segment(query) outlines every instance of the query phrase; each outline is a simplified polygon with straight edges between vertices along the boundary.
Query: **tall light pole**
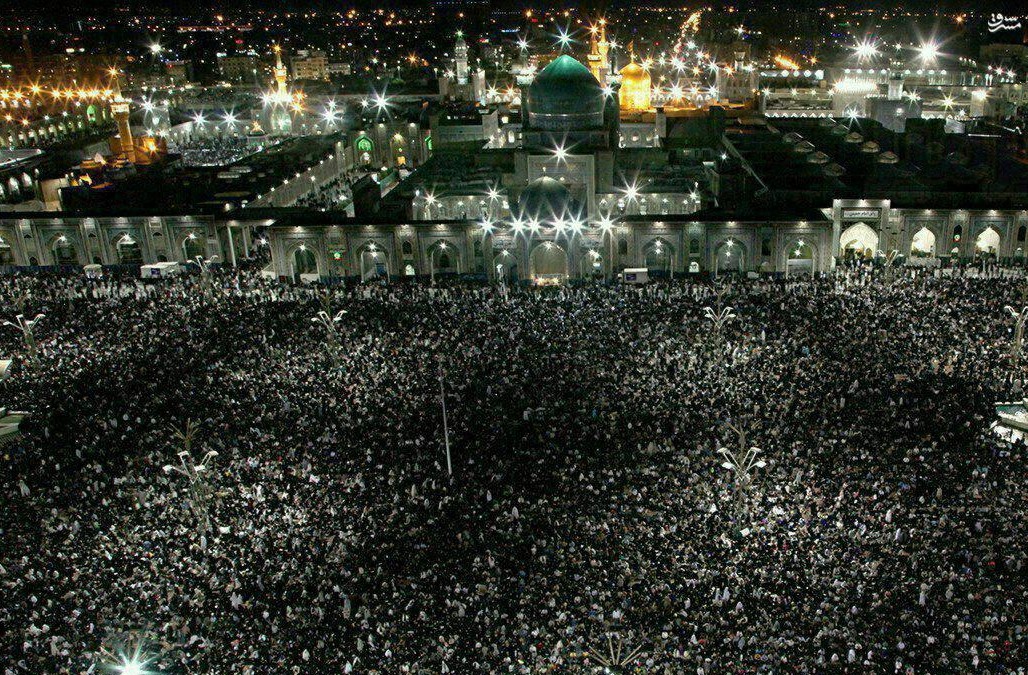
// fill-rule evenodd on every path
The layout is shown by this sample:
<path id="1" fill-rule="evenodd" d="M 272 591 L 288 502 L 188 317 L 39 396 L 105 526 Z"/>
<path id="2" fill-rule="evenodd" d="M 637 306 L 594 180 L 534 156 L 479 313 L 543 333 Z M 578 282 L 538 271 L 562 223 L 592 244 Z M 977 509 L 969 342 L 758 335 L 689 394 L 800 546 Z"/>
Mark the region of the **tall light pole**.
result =
<path id="1" fill-rule="evenodd" d="M 118 675 L 160 675 L 155 671 L 149 669 L 149 665 L 156 657 L 146 651 L 146 641 L 143 636 L 135 631 L 131 631 L 124 639 L 124 643 L 114 649 L 106 647 L 101 647 L 98 654 L 102 661 L 100 670 Z M 93 672 L 95 666 L 86 672 Z"/>
<path id="2" fill-rule="evenodd" d="M 214 269 L 212 265 L 221 259 L 216 255 L 206 259 L 202 256 L 196 256 L 195 261 L 200 271 L 203 286 L 205 292 L 213 294 L 215 285 L 213 274 Z"/>
<path id="3" fill-rule="evenodd" d="M 613 275 L 614 267 L 614 223 L 608 215 L 603 215 L 597 223 L 601 233 L 601 238 L 606 238 L 608 243 L 608 255 L 605 267 L 605 281 L 609 281 Z"/>
<path id="4" fill-rule="evenodd" d="M 1016 369 L 1019 365 L 1023 347 L 1024 329 L 1025 324 L 1028 319 L 1028 306 L 1024 307 L 1019 313 L 1012 306 L 1006 305 L 1005 309 L 1015 320 L 1015 326 L 1014 335 L 1009 355 L 1012 367 Z"/>
<path id="5" fill-rule="evenodd" d="M 767 464 L 761 459 L 757 459 L 761 449 L 755 446 L 746 446 L 746 432 L 740 427 L 731 423 L 725 425 L 737 434 L 739 447 L 735 452 L 723 447 L 717 450 L 724 460 L 720 466 L 735 473 L 735 489 L 738 506 L 745 507 L 745 498 L 753 481 L 756 469 L 762 468 Z"/>
<path id="6" fill-rule="evenodd" d="M 591 657 L 603 667 L 605 672 L 619 672 L 623 668 L 628 668 L 636 658 L 643 655 L 643 645 L 630 649 L 621 635 L 608 633 L 606 637 L 606 654 L 592 647 L 582 655 Z M 613 637 L 617 638 L 616 644 Z"/>
<path id="7" fill-rule="evenodd" d="M 183 449 L 177 454 L 179 465 L 168 464 L 163 466 L 163 471 L 167 474 L 174 472 L 181 474 L 187 479 L 190 491 L 190 507 L 198 519 L 202 535 L 211 529 L 207 501 L 210 490 L 208 479 L 210 462 L 219 455 L 213 450 L 207 452 L 199 462 L 194 461 L 191 451 L 192 443 L 196 428 L 189 419 L 184 430 L 175 430 L 174 435 L 182 444 Z"/>
<path id="8" fill-rule="evenodd" d="M 884 278 L 886 285 L 891 285 L 893 274 L 893 265 L 899 253 L 898 249 L 894 249 L 884 256 Z"/>
<path id="9" fill-rule="evenodd" d="M 34 367 L 38 367 L 39 363 L 38 358 L 38 348 L 34 334 L 34 329 L 37 323 L 46 316 L 41 313 L 31 319 L 27 319 L 21 314 L 17 315 L 16 322 L 4 321 L 4 325 L 9 326 L 21 331 L 28 355 L 30 361 Z"/>
<path id="10" fill-rule="evenodd" d="M 324 308 L 316 314 L 311 320 L 313 324 L 320 325 L 325 328 L 328 338 L 329 351 L 334 364 L 338 366 L 340 347 L 340 335 L 338 326 L 347 312 L 344 310 L 339 310 L 334 316 L 329 314 Z M 330 305 L 330 300 L 324 304 Z"/>
<path id="11" fill-rule="evenodd" d="M 452 476 L 452 466 L 447 412 L 446 405 L 446 397 L 444 379 L 444 371 L 441 359 L 439 362 L 439 374 L 438 376 L 440 388 L 440 396 L 444 434 L 444 439 L 447 469 L 448 475 Z"/>
<path id="12" fill-rule="evenodd" d="M 447 249 L 447 245 L 445 241 L 431 249 L 429 258 L 430 268 L 430 282 L 433 286 L 435 283 L 435 260 L 436 254 Z"/>
<path id="13" fill-rule="evenodd" d="M 736 318 L 733 307 L 729 306 L 724 306 L 723 301 L 724 296 L 727 291 L 727 286 L 715 287 L 715 309 L 709 306 L 704 307 L 704 316 L 710 322 L 712 331 L 712 336 L 717 343 L 722 342 L 727 324 Z"/>

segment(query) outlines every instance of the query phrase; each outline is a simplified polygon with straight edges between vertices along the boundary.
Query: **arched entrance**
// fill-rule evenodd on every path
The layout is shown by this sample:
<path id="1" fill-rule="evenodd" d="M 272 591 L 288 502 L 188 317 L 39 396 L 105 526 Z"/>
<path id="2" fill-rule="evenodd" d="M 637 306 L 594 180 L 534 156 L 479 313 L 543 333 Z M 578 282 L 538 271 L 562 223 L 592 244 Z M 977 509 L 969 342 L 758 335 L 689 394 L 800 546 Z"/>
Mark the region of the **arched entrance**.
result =
<path id="1" fill-rule="evenodd" d="M 875 230 L 861 222 L 852 225 L 842 232 L 840 236 L 840 255 L 844 260 L 855 259 L 871 260 L 874 254 L 878 247 L 879 237 Z"/>
<path id="2" fill-rule="evenodd" d="M 405 166 L 407 162 L 405 153 L 406 143 L 405 139 L 400 134 L 396 134 L 390 143 L 393 160 L 397 166 Z"/>
<path id="3" fill-rule="evenodd" d="M 603 256 L 597 248 L 582 248 L 580 260 L 580 276 L 584 279 L 602 279 L 605 277 Z"/>
<path id="4" fill-rule="evenodd" d="M 812 276 L 816 272 L 815 265 L 815 253 L 811 244 L 802 240 L 796 240 L 790 244 L 787 250 L 786 271 L 786 276 Z"/>
<path id="5" fill-rule="evenodd" d="M 429 272 L 431 280 L 434 281 L 438 275 L 455 275 L 460 273 L 460 259 L 459 252 L 456 247 L 445 241 L 438 241 L 430 246 L 428 250 L 429 266 Z"/>
<path id="6" fill-rule="evenodd" d="M 133 265 L 142 264 L 142 254 L 139 244 L 128 234 L 120 236 L 115 245 L 119 264 L 126 265 Z"/>
<path id="7" fill-rule="evenodd" d="M 205 247 L 202 238 L 194 232 L 190 232 L 182 241 L 182 248 L 184 259 L 188 261 L 204 256 L 205 252 Z"/>
<path id="8" fill-rule="evenodd" d="M 998 256 L 1001 243 L 1001 238 L 999 233 L 990 226 L 981 232 L 976 239 L 975 251 L 977 256 L 994 259 Z"/>
<path id="9" fill-rule="evenodd" d="M 740 273 L 744 271 L 745 265 L 746 249 L 741 243 L 732 239 L 728 239 L 720 244 L 715 252 L 714 271 L 715 275 L 722 273 Z"/>
<path id="10" fill-rule="evenodd" d="M 375 244 L 371 243 L 362 248 L 359 252 L 359 261 L 362 281 L 375 278 L 388 278 L 388 262 L 384 251 Z"/>
<path id="11" fill-rule="evenodd" d="M 292 260 L 292 278 L 297 282 L 302 281 L 305 275 L 318 275 L 319 272 L 318 268 L 316 255 L 306 245 L 302 244 L 293 251 Z"/>
<path id="12" fill-rule="evenodd" d="M 936 248 L 936 236 L 928 227 L 923 227 L 912 237 L 910 253 L 911 258 L 930 258 L 935 256 Z"/>
<path id="13" fill-rule="evenodd" d="M 503 280 L 514 284 L 518 279 L 518 262 L 516 256 L 507 250 L 498 250 L 494 249 L 493 256 L 493 264 L 496 281 Z"/>
<path id="14" fill-rule="evenodd" d="M 15 261 L 12 247 L 10 245 L 4 237 L 0 237 L 0 266 L 5 266 L 14 265 Z"/>
<path id="15" fill-rule="evenodd" d="M 54 240 L 52 247 L 53 258 L 55 265 L 77 265 L 79 262 L 76 248 L 67 236 L 61 235 Z"/>
<path id="16" fill-rule="evenodd" d="M 366 135 L 358 138 L 355 144 L 356 152 L 358 156 L 358 160 L 361 165 L 368 166 L 371 164 L 374 151 L 374 143 Z"/>
<path id="17" fill-rule="evenodd" d="M 534 282 L 538 284 L 556 284 L 563 283 L 568 277 L 568 263 L 566 251 L 554 242 L 548 241 L 535 246 L 530 257 L 530 273 Z"/>
<path id="18" fill-rule="evenodd" d="M 645 260 L 645 266 L 648 270 L 649 274 L 653 276 L 660 276 L 669 274 L 673 266 L 674 254 L 674 248 L 667 242 L 661 239 L 655 239 L 648 244 L 644 250 Z"/>

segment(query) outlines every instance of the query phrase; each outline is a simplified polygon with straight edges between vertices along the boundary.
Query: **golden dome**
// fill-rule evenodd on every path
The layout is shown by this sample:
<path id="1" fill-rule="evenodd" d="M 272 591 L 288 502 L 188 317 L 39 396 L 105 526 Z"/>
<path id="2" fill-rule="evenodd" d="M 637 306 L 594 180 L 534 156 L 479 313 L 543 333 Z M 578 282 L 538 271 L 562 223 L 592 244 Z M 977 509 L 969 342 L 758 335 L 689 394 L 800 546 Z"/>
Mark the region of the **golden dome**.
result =
<path id="1" fill-rule="evenodd" d="M 651 78 L 647 70 L 633 61 L 620 70 L 621 80 L 621 85 L 619 93 L 622 110 L 648 110 L 651 106 Z"/>

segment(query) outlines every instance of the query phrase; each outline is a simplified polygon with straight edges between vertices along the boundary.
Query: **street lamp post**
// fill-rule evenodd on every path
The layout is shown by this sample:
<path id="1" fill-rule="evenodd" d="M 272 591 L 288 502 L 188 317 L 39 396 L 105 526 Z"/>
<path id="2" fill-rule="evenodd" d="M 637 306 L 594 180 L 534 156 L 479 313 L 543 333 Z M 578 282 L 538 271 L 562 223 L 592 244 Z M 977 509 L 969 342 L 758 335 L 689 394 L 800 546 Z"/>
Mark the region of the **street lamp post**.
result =
<path id="1" fill-rule="evenodd" d="M 893 268 L 894 262 L 898 256 L 899 250 L 894 249 L 884 256 L 884 267 L 885 265 L 884 276 L 885 284 L 890 286 L 893 276 Z"/>
<path id="2" fill-rule="evenodd" d="M 33 367 L 38 367 L 39 363 L 38 358 L 38 348 L 34 334 L 34 329 L 37 323 L 46 316 L 41 313 L 31 319 L 27 319 L 21 314 L 17 315 L 15 322 L 4 321 L 4 325 L 9 326 L 21 331 L 28 355 L 30 361 Z"/>
<path id="3" fill-rule="evenodd" d="M 205 293 L 213 294 L 215 285 L 213 274 L 214 269 L 212 265 L 221 259 L 216 255 L 206 259 L 202 256 L 196 256 L 195 261 L 200 271 L 203 288 Z"/>
<path id="4" fill-rule="evenodd" d="M 184 430 L 175 430 L 175 436 L 182 444 L 183 449 L 177 454 L 179 465 L 168 464 L 163 466 L 163 471 L 167 474 L 174 472 L 178 473 L 186 477 L 190 491 L 190 507 L 197 519 L 200 527 L 201 535 L 205 535 L 210 529 L 210 521 L 207 501 L 210 493 L 210 486 L 208 480 L 210 462 L 219 455 L 213 450 L 207 452 L 199 462 L 194 461 L 191 451 L 192 443 L 196 428 L 189 419 Z"/>
<path id="5" fill-rule="evenodd" d="M 311 320 L 313 324 L 320 325 L 325 328 L 327 334 L 329 350 L 333 364 L 338 365 L 341 345 L 339 326 L 342 322 L 343 318 L 347 313 L 346 310 L 340 310 L 333 315 L 330 314 L 331 310 L 331 295 L 325 294 L 322 299 L 322 303 L 323 309 L 318 312 Z"/>
<path id="6" fill-rule="evenodd" d="M 148 652 L 145 639 L 140 631 L 131 631 L 117 641 L 120 645 L 113 648 L 102 646 L 99 651 L 98 655 L 101 661 L 101 671 L 114 673 L 118 675 L 160 675 L 149 668 L 150 663 L 155 659 L 155 655 Z M 93 672 L 95 666 L 86 672 Z"/>
<path id="7" fill-rule="evenodd" d="M 447 412 L 446 405 L 446 400 L 444 372 L 441 360 L 439 363 L 439 374 L 438 376 L 440 388 L 440 397 L 443 423 L 445 452 L 446 456 L 447 471 L 448 475 L 452 476 L 452 466 Z"/>
<path id="8" fill-rule="evenodd" d="M 608 253 L 606 263 L 604 266 L 604 278 L 608 283 L 613 275 L 614 267 L 614 223 L 608 216 L 604 215 L 600 220 L 598 224 L 602 238 L 607 239 L 608 249 Z"/>
<path id="9" fill-rule="evenodd" d="M 583 653 L 583 656 L 591 657 L 603 667 L 605 673 L 630 667 L 633 661 L 644 654 L 642 645 L 630 649 L 625 643 L 624 637 L 619 634 L 607 633 L 606 638 L 606 653 L 591 647 L 588 652 Z M 615 643 L 614 637 L 618 638 Z"/>
<path id="10" fill-rule="evenodd" d="M 720 343 L 723 339 L 725 330 L 728 323 L 736 318 L 733 307 L 729 306 L 724 306 L 723 301 L 724 296 L 727 291 L 727 286 L 715 287 L 715 309 L 709 306 L 704 307 L 704 316 L 710 322 L 712 331 L 712 336 L 715 342 Z"/>
<path id="11" fill-rule="evenodd" d="M 755 446 L 746 446 L 746 433 L 742 428 L 731 423 L 725 425 L 737 434 L 739 447 L 735 452 L 723 447 L 717 450 L 724 460 L 720 466 L 735 473 L 735 492 L 738 506 L 745 507 L 745 498 L 754 479 L 756 469 L 763 468 L 767 464 L 761 459 L 757 459 L 761 449 Z"/>
<path id="12" fill-rule="evenodd" d="M 1025 324 L 1028 319 L 1028 306 L 1024 307 L 1019 313 L 1012 306 L 1006 305 L 1005 309 L 1015 320 L 1015 326 L 1014 335 L 1009 355 L 1012 367 L 1016 369 L 1019 365 L 1023 347 L 1024 329 Z"/>

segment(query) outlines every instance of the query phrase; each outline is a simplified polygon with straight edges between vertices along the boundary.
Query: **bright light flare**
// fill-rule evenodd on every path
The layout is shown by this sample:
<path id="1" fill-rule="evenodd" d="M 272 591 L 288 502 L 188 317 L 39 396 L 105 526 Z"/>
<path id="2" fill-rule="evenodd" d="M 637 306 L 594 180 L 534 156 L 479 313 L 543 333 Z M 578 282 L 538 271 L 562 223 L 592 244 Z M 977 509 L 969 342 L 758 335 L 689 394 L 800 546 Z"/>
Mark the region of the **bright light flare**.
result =
<path id="1" fill-rule="evenodd" d="M 860 61 L 866 61 L 878 56 L 879 50 L 877 45 L 874 40 L 869 38 L 858 42 L 853 48 L 856 55 Z"/>
<path id="2" fill-rule="evenodd" d="M 562 50 L 568 48 L 574 40 L 569 32 L 565 29 L 558 28 L 558 33 L 556 37 L 556 44 Z"/>

